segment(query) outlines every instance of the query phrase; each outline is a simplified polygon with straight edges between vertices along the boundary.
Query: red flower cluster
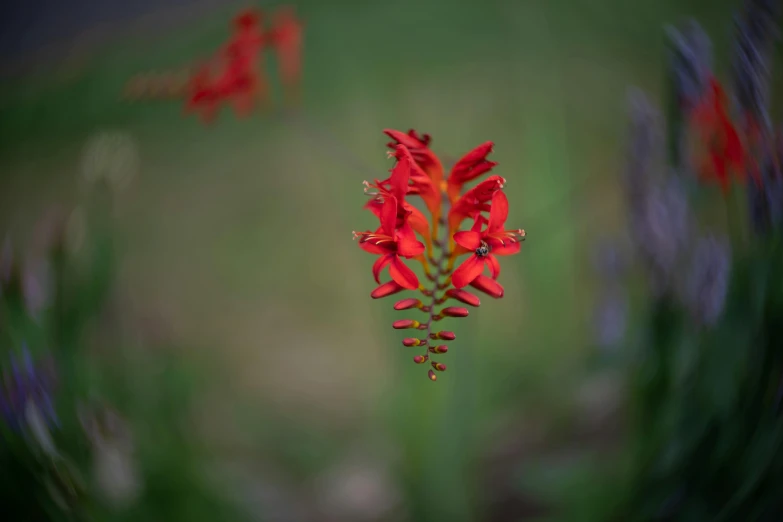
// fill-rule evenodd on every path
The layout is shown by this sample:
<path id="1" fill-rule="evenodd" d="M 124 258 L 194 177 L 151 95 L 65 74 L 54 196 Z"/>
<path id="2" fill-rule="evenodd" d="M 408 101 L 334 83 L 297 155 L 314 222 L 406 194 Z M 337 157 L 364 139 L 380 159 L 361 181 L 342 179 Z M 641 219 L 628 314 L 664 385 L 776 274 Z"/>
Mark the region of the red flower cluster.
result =
<path id="1" fill-rule="evenodd" d="M 691 121 L 697 132 L 697 151 L 695 161 L 699 176 L 706 181 L 717 181 L 724 191 L 728 191 L 730 183 L 729 175 L 732 170 L 740 181 L 746 181 L 749 170 L 758 183 L 760 180 L 758 166 L 753 164 L 752 155 L 748 154 L 748 149 L 759 137 L 758 126 L 750 119 L 745 123 L 745 143 L 728 113 L 726 95 L 723 88 L 715 78 L 711 76 L 709 84 L 704 95 L 690 114 Z"/>
<path id="2" fill-rule="evenodd" d="M 424 338 L 407 338 L 402 341 L 405 346 L 425 346 L 428 352 L 414 357 L 414 362 L 421 364 L 430 361 L 429 379 L 436 380 L 435 371 L 445 371 L 446 365 L 430 359 L 430 354 L 441 354 L 447 352 L 447 346 L 436 342 L 455 339 L 454 332 L 436 331 L 434 323 L 448 317 L 464 317 L 469 314 L 466 308 L 450 306 L 435 310 L 451 298 L 476 308 L 480 305 L 479 297 L 463 289 L 470 286 L 495 298 L 503 297 L 504 290 L 497 280 L 501 268 L 496 257 L 518 253 L 525 236 L 524 229 L 506 230 L 505 224 L 508 214 L 508 201 L 502 189 L 506 179 L 496 175 L 490 176 L 469 190 L 464 190 L 465 185 L 492 170 L 496 163 L 486 159 L 494 144 L 487 142 L 473 149 L 455 164 L 445 179 L 443 164 L 429 147 L 431 136 L 410 130 L 407 134 L 396 130 L 384 130 L 393 141 L 387 145 L 394 151 L 388 154 L 397 160 L 388 179 L 365 183 L 365 191 L 372 199 L 365 205 L 380 221 L 379 227 L 374 231 L 354 232 L 354 237 L 365 252 L 379 256 L 372 268 L 373 277 L 380 285 L 370 294 L 374 298 L 381 298 L 406 290 L 418 290 L 428 300 L 427 304 L 416 298 L 403 299 L 395 304 L 395 310 L 419 309 L 427 315 L 425 322 L 405 318 L 392 324 L 395 329 L 417 329 L 425 332 Z M 415 272 L 406 263 L 408 259 L 421 263 L 429 288 L 420 282 Z M 420 198 L 430 218 L 408 200 L 416 196 Z M 391 281 L 380 284 L 380 274 L 387 266 Z M 465 219 L 473 219 L 471 230 L 459 230 Z M 469 256 L 454 270 L 457 258 Z M 444 237 L 439 237 L 439 227 L 444 227 Z M 485 266 L 489 269 L 489 277 L 483 274 Z"/>
<path id="3" fill-rule="evenodd" d="M 213 122 L 222 103 L 227 101 L 232 104 L 238 116 L 246 116 L 252 112 L 258 99 L 264 104 L 268 103 L 268 86 L 259 60 L 265 47 L 271 44 L 277 53 L 281 76 L 286 92 L 298 90 L 301 73 L 301 42 L 302 24 L 296 17 L 292 8 L 284 6 L 275 13 L 275 27 L 268 32 L 263 29 L 263 14 L 259 11 L 250 9 L 242 12 L 233 19 L 233 34 L 213 58 L 200 65 L 189 81 L 186 113 L 199 112 L 205 124 Z"/>

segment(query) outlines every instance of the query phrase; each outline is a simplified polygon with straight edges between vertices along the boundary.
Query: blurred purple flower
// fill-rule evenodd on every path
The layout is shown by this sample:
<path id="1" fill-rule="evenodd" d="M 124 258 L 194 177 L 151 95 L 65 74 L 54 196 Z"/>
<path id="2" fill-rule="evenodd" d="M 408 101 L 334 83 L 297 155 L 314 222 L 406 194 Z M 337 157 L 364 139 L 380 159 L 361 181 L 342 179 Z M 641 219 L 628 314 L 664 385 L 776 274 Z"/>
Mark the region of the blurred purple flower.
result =
<path id="1" fill-rule="evenodd" d="M 28 259 L 25 264 L 22 279 L 22 289 L 25 305 L 30 316 L 37 319 L 40 314 L 50 303 L 52 296 L 52 285 L 51 268 L 47 259 Z"/>
<path id="2" fill-rule="evenodd" d="M 661 297 L 672 290 L 673 279 L 690 234 L 690 209 L 684 188 L 677 176 L 672 176 L 663 184 L 652 187 L 631 215 L 631 228 L 635 251 L 645 267 L 652 290 L 656 297 Z"/>
<path id="3" fill-rule="evenodd" d="M 750 205 L 751 221 L 755 231 L 761 234 L 779 226 L 783 217 L 783 173 L 779 162 L 783 159 L 783 150 L 777 153 L 777 160 L 767 147 L 761 165 L 761 188 L 754 183 L 748 183 L 748 196 Z"/>
<path id="4" fill-rule="evenodd" d="M 27 410 L 30 404 L 34 405 L 48 426 L 60 425 L 54 409 L 51 396 L 55 383 L 53 368 L 49 361 L 44 361 L 45 364 L 34 364 L 28 348 L 24 345 L 20 361 L 12 353 L 9 360 L 10 372 L 5 367 L 0 384 L 0 408 L 2 408 L 2 417 L 6 424 L 13 429 L 17 430 L 24 426 L 27 415 Z"/>
<path id="5" fill-rule="evenodd" d="M 594 310 L 594 317 L 593 322 L 595 339 L 598 346 L 602 348 L 614 348 L 621 342 L 625 334 L 626 330 L 628 311 L 628 305 L 626 295 L 618 285 L 610 285 L 609 289 L 600 296 L 599 301 Z"/>
<path id="6" fill-rule="evenodd" d="M 672 44 L 670 62 L 674 83 L 675 95 L 679 104 L 680 108 L 687 109 L 694 107 L 707 87 L 712 68 L 712 47 L 710 39 L 698 23 L 693 20 L 688 20 L 681 29 L 670 27 L 666 29 Z"/>
<path id="7" fill-rule="evenodd" d="M 660 155 L 663 150 L 662 118 L 659 111 L 652 105 L 644 92 L 633 88 L 628 95 L 628 108 L 630 120 L 628 131 L 629 137 L 625 178 L 626 188 L 629 204 L 632 208 L 639 205 L 647 192 L 656 172 L 660 165 Z"/>
<path id="8" fill-rule="evenodd" d="M 771 127 L 769 116 L 770 53 L 779 35 L 777 19 L 780 14 L 780 0 L 747 0 L 744 15 L 735 19 L 736 31 L 735 52 L 732 65 L 735 85 L 734 89 L 736 100 L 743 113 L 753 118 L 757 124 L 767 129 Z"/>
<path id="9" fill-rule="evenodd" d="M 719 239 L 713 236 L 707 236 L 699 239 L 694 249 L 690 267 L 684 289 L 685 293 L 684 297 L 685 303 L 695 321 L 702 326 L 710 327 L 716 324 L 723 312 L 725 305 L 731 268 L 731 251 L 727 240 L 723 238 Z"/>

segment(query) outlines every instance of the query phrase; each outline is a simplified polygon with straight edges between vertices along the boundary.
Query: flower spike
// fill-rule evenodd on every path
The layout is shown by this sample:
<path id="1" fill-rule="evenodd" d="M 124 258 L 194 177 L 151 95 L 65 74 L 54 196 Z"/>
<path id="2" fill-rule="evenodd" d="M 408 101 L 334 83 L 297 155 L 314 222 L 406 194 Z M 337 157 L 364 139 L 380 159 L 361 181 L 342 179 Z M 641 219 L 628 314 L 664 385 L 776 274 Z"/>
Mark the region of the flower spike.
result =
<path id="1" fill-rule="evenodd" d="M 430 363 L 428 378 L 436 382 L 438 373 L 446 371 L 446 364 L 430 360 L 430 354 L 447 354 L 448 348 L 443 342 L 456 340 L 454 331 L 434 329 L 435 323 L 452 318 L 465 318 L 470 314 L 467 307 L 445 304 L 450 299 L 474 308 L 481 306 L 479 297 L 463 288 L 469 286 L 496 299 L 503 297 L 504 289 L 497 281 L 501 271 L 498 257 L 518 253 L 526 235 L 523 229 L 505 229 L 509 211 L 509 202 L 503 190 L 507 180 L 492 174 L 468 190 L 463 190 L 465 184 L 491 171 L 498 164 L 487 159 L 493 148 L 491 140 L 479 145 L 456 162 L 445 180 L 442 162 L 430 148 L 431 136 L 411 130 L 406 133 L 388 129 L 383 132 L 391 138 L 389 156 L 396 161 L 387 179 L 364 182 L 365 192 L 371 199 L 364 205 L 378 220 L 377 229 L 353 233 L 361 249 L 377 257 L 371 271 L 374 280 L 380 284 L 371 295 L 375 300 L 407 290 L 419 292 L 419 297 L 404 297 L 394 304 L 394 310 L 417 310 L 426 314 L 423 320 L 402 319 L 392 322 L 393 329 L 421 330 L 420 336 L 403 338 L 402 345 L 406 347 L 422 347 L 422 352 L 412 357 L 416 364 Z M 410 259 L 422 264 L 424 277 L 420 277 L 406 263 Z M 381 284 L 380 275 L 387 268 L 391 280 Z M 469 230 L 459 230 L 467 218 L 474 222 Z M 413 203 L 418 198 L 428 212 L 428 217 Z M 457 260 L 466 254 L 458 268 L 453 270 Z M 486 266 L 490 276 L 482 274 Z"/>

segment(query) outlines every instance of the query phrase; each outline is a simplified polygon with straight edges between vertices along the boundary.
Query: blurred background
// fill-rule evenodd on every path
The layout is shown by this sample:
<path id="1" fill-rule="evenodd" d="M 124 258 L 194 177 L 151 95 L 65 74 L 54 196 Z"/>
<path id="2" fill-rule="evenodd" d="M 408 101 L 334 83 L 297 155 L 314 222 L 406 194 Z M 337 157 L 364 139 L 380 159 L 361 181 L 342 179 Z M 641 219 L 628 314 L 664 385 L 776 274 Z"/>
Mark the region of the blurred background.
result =
<path id="1" fill-rule="evenodd" d="M 596 322 L 595 303 L 603 284 L 594 273 L 594 257 L 603 240 L 622 236 L 626 228 L 620 176 L 625 164 L 628 88 L 639 85 L 657 102 L 665 89 L 665 25 L 695 16 L 712 37 L 716 54 L 727 54 L 737 2 L 684 0 L 382 1 L 299 0 L 294 5 L 305 24 L 303 105 L 295 114 L 283 109 L 271 56 L 266 62 L 274 91 L 272 108 L 240 120 L 227 108 L 213 127 L 183 116 L 180 100 L 123 101 L 121 94 L 130 77 L 146 71 L 176 70 L 211 52 L 227 38 L 231 17 L 248 2 L 177 0 L 150 2 L 28 0 L 3 5 L 0 101 L 0 231 L 7 231 L 20 258 L 34 249 L 41 219 L 53 209 L 87 208 L 102 197 L 113 199 L 110 211 L 87 215 L 110 237 L 117 265 L 106 303 L 87 324 L 78 358 L 93 358 L 84 389 L 112 403 L 134 436 L 136 472 L 116 470 L 84 481 L 111 482 L 135 472 L 141 487 L 128 508 L 111 510 L 96 519 L 123 520 L 459 521 L 587 520 L 617 500 L 609 484 L 621 479 L 624 465 L 624 374 L 606 367 L 595 337 L 609 327 Z M 511 206 L 508 224 L 525 228 L 529 237 L 520 255 L 503 260 L 504 299 L 488 299 L 465 320 L 452 321 L 457 340 L 446 358 L 450 369 L 433 385 L 415 365 L 390 323 L 399 317 L 387 301 L 372 301 L 371 258 L 357 248 L 349 232 L 374 227 L 374 218 L 363 209 L 362 180 L 385 176 L 388 168 L 383 128 L 414 129 L 433 135 L 432 149 L 444 158 L 454 158 L 490 139 Z M 135 152 L 131 178 L 116 195 L 86 196 L 85 147 L 98 132 L 121 132 Z M 231 516 L 192 499 L 213 496 L 238 511 Z M 263 1 L 251 5 L 272 10 L 278 4 Z"/>

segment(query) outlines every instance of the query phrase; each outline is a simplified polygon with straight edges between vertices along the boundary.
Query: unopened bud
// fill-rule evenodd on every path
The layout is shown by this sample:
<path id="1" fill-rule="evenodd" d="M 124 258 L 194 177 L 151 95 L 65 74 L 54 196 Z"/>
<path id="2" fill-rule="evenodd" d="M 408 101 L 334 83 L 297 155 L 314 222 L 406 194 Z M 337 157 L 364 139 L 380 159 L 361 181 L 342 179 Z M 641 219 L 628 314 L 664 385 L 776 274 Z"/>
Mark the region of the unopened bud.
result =
<path id="1" fill-rule="evenodd" d="M 418 346 L 422 345 L 426 343 L 426 340 L 414 338 L 407 338 L 403 339 L 402 344 L 407 347 L 411 347 Z"/>
<path id="2" fill-rule="evenodd" d="M 440 346 L 429 347 L 429 352 L 431 353 L 435 353 L 442 354 L 447 352 L 449 348 L 445 345 L 438 345 Z"/>
<path id="3" fill-rule="evenodd" d="M 469 315 L 469 311 L 465 308 L 459 307 L 448 307 L 443 309 L 439 314 L 446 317 L 465 317 Z"/>
<path id="4" fill-rule="evenodd" d="M 418 321 L 409 319 L 404 319 L 396 321 L 391 325 L 395 329 L 412 329 L 419 328 L 420 324 Z"/>
<path id="5" fill-rule="evenodd" d="M 420 308 L 422 304 L 420 300 L 413 298 L 408 298 L 398 301 L 394 306 L 394 310 L 404 310 L 414 308 Z"/>
<path id="6" fill-rule="evenodd" d="M 433 370 L 429 370 L 428 375 L 428 376 L 431 381 L 435 381 L 437 380 L 437 376 Z"/>
<path id="7" fill-rule="evenodd" d="M 480 275 L 470 283 L 471 286 L 489 295 L 494 298 L 502 298 L 504 294 L 504 290 L 502 286 L 494 280 L 489 277 L 482 275 Z"/>
<path id="8" fill-rule="evenodd" d="M 442 363 L 438 363 L 434 361 L 430 364 L 435 370 L 441 372 L 446 370 L 446 365 Z"/>
<path id="9" fill-rule="evenodd" d="M 447 297 L 452 298 L 471 306 L 476 307 L 480 306 L 480 299 L 476 296 L 464 290 L 458 289 L 450 289 L 445 294 Z"/>
<path id="10" fill-rule="evenodd" d="M 428 355 L 416 355 L 418 356 L 414 356 L 413 361 L 417 364 L 422 364 L 426 362 L 429 358 Z"/>
<path id="11" fill-rule="evenodd" d="M 389 296 L 399 292 L 403 290 L 403 287 L 393 281 L 388 282 L 383 284 L 378 287 L 370 294 L 373 299 L 377 299 Z"/>
<path id="12" fill-rule="evenodd" d="M 455 335 L 453 332 L 447 331 L 441 331 L 439 332 L 431 333 L 430 336 L 432 339 L 453 340 L 457 337 Z"/>

